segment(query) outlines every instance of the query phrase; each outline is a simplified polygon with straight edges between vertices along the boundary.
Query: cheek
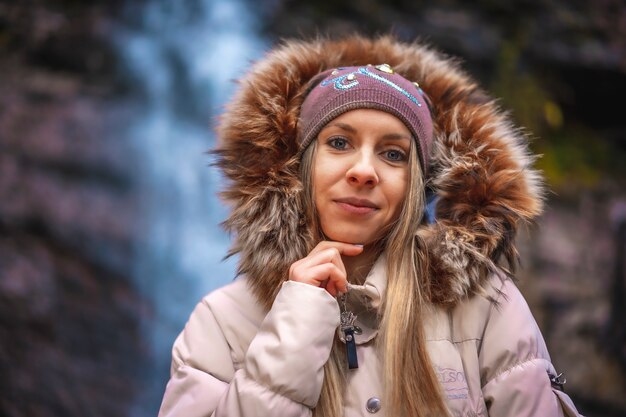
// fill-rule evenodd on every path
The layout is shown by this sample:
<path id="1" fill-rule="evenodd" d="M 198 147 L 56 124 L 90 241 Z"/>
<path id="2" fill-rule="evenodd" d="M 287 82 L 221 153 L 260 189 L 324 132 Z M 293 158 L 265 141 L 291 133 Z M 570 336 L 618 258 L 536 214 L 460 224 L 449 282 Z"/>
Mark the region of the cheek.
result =
<path id="1" fill-rule="evenodd" d="M 406 178 L 400 178 L 394 182 L 393 187 L 391 187 L 388 194 L 388 198 L 392 211 L 394 218 L 398 216 L 400 213 L 406 197 L 407 193 L 408 182 Z"/>
<path id="2" fill-rule="evenodd" d="M 323 158 L 318 158 L 315 162 L 312 175 L 313 201 L 317 208 L 319 214 L 321 215 L 324 208 L 324 198 L 332 184 L 332 165 L 328 164 Z"/>
<path id="3" fill-rule="evenodd" d="M 342 172 L 342 168 L 339 163 L 328 158 L 319 157 L 315 162 L 313 170 L 312 180 L 315 194 L 322 194 L 343 177 Z"/>

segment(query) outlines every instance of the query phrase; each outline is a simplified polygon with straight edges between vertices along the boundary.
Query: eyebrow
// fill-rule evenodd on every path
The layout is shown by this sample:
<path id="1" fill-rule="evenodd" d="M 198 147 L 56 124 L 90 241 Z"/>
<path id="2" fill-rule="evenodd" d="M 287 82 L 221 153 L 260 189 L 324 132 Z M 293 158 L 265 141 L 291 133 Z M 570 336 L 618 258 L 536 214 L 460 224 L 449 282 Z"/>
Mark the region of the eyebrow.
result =
<path id="1" fill-rule="evenodd" d="M 352 133 L 356 133 L 357 131 L 355 128 L 348 124 L 340 122 L 332 122 L 328 124 L 321 130 L 324 130 L 331 127 L 338 127 L 342 129 Z"/>
<path id="2" fill-rule="evenodd" d="M 413 137 L 408 135 L 397 133 L 391 133 L 383 135 L 383 139 L 396 140 L 400 140 L 404 139 L 411 140 L 412 138 Z"/>
<path id="3" fill-rule="evenodd" d="M 337 127 L 343 130 L 347 131 L 351 133 L 357 133 L 357 129 L 350 125 L 345 123 L 339 122 L 331 122 L 322 129 L 323 130 L 332 127 Z M 390 133 L 383 135 L 383 139 L 394 140 L 400 140 L 404 139 L 411 140 L 412 136 L 404 134 L 398 133 Z"/>

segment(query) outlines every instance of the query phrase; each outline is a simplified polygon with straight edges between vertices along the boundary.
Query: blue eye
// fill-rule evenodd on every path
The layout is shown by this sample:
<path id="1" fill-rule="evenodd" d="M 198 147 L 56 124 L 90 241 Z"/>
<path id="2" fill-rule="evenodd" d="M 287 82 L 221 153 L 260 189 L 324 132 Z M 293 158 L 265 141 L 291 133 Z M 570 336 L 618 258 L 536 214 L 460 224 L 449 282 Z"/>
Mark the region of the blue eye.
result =
<path id="1" fill-rule="evenodd" d="M 346 139 L 342 138 L 333 138 L 328 141 L 329 145 L 334 148 L 338 150 L 341 150 L 346 149 L 347 145 L 348 144 Z"/>
<path id="2" fill-rule="evenodd" d="M 384 152 L 386 158 L 391 161 L 395 162 L 399 162 L 405 160 L 406 156 L 403 151 L 393 149 Z"/>

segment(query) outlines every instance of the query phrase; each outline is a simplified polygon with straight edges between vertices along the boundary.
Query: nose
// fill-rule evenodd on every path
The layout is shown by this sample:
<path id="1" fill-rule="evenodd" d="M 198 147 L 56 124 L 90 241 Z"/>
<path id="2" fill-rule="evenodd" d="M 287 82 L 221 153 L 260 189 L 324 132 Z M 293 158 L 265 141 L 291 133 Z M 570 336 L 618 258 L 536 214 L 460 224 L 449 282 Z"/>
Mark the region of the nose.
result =
<path id="1" fill-rule="evenodd" d="M 372 152 L 364 151 L 358 152 L 358 157 L 351 166 L 346 173 L 346 178 L 351 185 L 358 186 L 367 186 L 372 187 L 379 183 L 379 178 L 374 163 L 374 156 Z"/>

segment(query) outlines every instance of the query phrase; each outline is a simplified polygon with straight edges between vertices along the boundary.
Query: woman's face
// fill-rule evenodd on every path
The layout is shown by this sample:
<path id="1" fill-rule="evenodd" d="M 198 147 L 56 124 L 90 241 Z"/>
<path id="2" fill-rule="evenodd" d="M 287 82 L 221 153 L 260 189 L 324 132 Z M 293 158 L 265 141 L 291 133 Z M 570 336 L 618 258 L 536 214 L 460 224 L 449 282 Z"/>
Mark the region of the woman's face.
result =
<path id="1" fill-rule="evenodd" d="M 365 245 L 382 238 L 382 231 L 398 217 L 406 194 L 409 171 L 409 155 L 412 137 L 410 132 L 403 122 L 389 113 L 372 109 L 359 109 L 344 113 L 327 124 L 318 135 L 313 167 L 313 194 L 322 230 L 329 240 Z"/>

